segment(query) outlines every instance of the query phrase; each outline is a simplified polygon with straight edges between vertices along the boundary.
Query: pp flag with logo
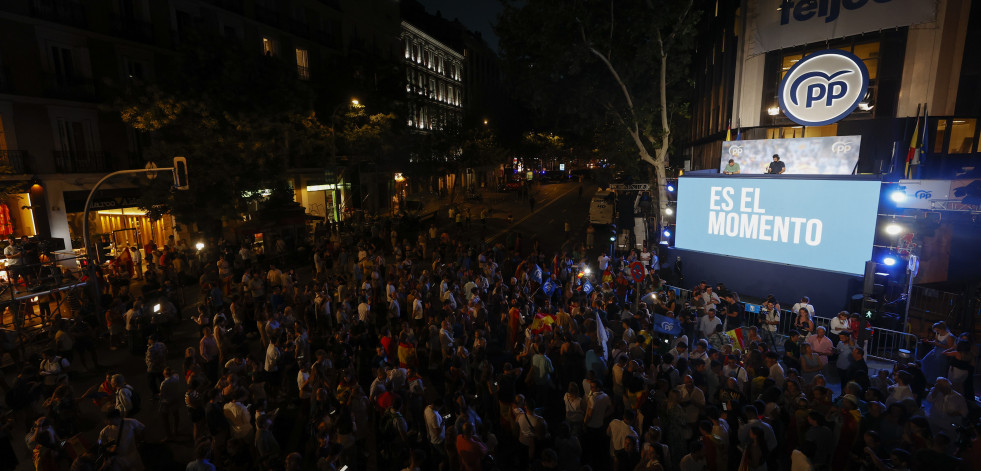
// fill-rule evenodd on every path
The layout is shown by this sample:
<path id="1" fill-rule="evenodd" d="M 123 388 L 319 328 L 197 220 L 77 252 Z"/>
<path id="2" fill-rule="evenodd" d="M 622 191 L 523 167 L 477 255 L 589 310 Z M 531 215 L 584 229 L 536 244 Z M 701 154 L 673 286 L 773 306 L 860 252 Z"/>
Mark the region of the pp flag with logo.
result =
<path id="1" fill-rule="evenodd" d="M 542 277 L 543 273 L 540 267 L 536 264 L 530 274 L 532 281 L 537 282 L 535 283 L 541 284 L 542 282 Z"/>
<path id="2" fill-rule="evenodd" d="M 594 289 L 592 285 L 588 280 L 584 280 L 581 287 L 583 292 L 587 295 L 591 293 Z"/>
<path id="3" fill-rule="evenodd" d="M 675 336 L 681 335 L 682 331 L 682 327 L 679 320 L 658 314 L 654 314 L 652 322 L 652 326 L 654 330 L 660 333 Z"/>
<path id="4" fill-rule="evenodd" d="M 545 282 L 542 288 L 543 292 L 547 295 L 545 296 L 551 296 L 556 287 L 555 285 L 550 278 L 545 281 Z"/>
<path id="5" fill-rule="evenodd" d="M 744 349 L 744 340 L 743 332 L 741 328 L 736 328 L 725 333 L 732 339 L 734 345 L 736 345 L 740 351 Z"/>

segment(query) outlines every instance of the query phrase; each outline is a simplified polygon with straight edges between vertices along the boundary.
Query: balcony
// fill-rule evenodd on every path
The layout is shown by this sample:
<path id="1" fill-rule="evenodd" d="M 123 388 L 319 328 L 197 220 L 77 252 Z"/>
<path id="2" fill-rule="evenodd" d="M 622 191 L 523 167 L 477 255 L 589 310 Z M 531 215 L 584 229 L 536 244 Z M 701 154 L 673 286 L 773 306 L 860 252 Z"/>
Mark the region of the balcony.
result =
<path id="1" fill-rule="evenodd" d="M 90 101 L 96 97 L 95 84 L 91 78 L 50 74 L 45 77 L 45 82 L 47 95 L 56 98 L 71 100 Z"/>
<path id="2" fill-rule="evenodd" d="M 87 24 L 85 16 L 84 6 L 79 1 L 73 0 L 34 0 L 31 5 L 30 13 L 33 17 L 45 20 L 82 28 L 85 28 Z"/>
<path id="3" fill-rule="evenodd" d="M 108 153 L 99 151 L 54 151 L 53 153 L 57 172 L 62 173 L 102 173 L 111 171 L 111 166 L 109 163 Z"/>
<path id="4" fill-rule="evenodd" d="M 19 174 L 27 174 L 32 173 L 28 163 L 30 161 L 28 152 L 23 150 L 0 150 L 0 173 Z"/>
<path id="5" fill-rule="evenodd" d="M 301 80 L 310 80 L 310 68 L 305 66 L 297 65 L 297 77 Z"/>
<path id="6" fill-rule="evenodd" d="M 117 36 L 135 41 L 153 44 L 153 34 L 152 25 L 150 22 L 130 17 L 126 17 L 118 14 L 111 14 L 112 33 Z"/>

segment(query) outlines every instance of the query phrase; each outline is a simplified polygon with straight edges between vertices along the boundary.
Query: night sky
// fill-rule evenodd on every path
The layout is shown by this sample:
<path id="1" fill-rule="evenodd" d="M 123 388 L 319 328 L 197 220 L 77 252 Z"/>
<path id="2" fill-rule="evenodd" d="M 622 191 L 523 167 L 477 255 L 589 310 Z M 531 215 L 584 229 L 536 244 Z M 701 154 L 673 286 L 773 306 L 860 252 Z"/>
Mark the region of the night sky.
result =
<path id="1" fill-rule="evenodd" d="M 457 17 L 469 30 L 480 32 L 485 40 L 496 51 L 498 47 L 498 40 L 494 34 L 492 25 L 496 20 L 498 14 L 502 9 L 499 0 L 420 0 L 426 7 L 428 12 L 434 14 L 440 10 L 442 17 L 452 20 Z"/>

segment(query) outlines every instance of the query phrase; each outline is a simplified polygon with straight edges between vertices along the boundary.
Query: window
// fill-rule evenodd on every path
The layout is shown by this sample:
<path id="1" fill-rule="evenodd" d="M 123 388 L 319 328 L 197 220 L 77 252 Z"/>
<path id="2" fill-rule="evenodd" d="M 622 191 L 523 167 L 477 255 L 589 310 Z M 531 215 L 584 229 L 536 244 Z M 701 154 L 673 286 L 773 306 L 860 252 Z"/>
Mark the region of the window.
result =
<path id="1" fill-rule="evenodd" d="M 276 41 L 272 38 L 267 36 L 263 36 L 262 39 L 263 54 L 267 56 L 274 56 L 278 55 L 278 46 Z"/>
<path id="2" fill-rule="evenodd" d="M 51 46 L 51 52 L 52 70 L 59 85 L 62 85 L 73 82 L 77 76 L 76 63 L 72 49 L 59 46 Z"/>
<path id="3" fill-rule="evenodd" d="M 790 126 L 788 127 L 768 128 L 766 131 L 766 139 L 799 138 L 804 137 L 805 131 L 804 126 Z"/>
<path id="4" fill-rule="evenodd" d="M 123 57 L 123 80 L 127 79 L 143 81 L 146 77 L 145 71 L 147 66 L 141 61 L 127 57 Z"/>
<path id="5" fill-rule="evenodd" d="M 973 152 L 974 144 L 977 119 L 951 119 L 950 133 L 949 154 L 964 154 Z"/>
<path id="6" fill-rule="evenodd" d="M 804 137 L 810 138 L 813 137 L 822 137 L 837 136 L 837 123 L 833 123 L 833 124 L 822 126 L 804 127 Z"/>
<path id="7" fill-rule="evenodd" d="M 943 148 L 945 139 L 947 134 L 947 119 L 930 118 L 930 122 L 936 130 L 932 138 L 932 153 L 942 153 L 944 152 Z"/>
<path id="8" fill-rule="evenodd" d="M 87 158 L 89 153 L 92 149 L 92 142 L 91 127 L 88 122 L 80 121 L 74 121 L 62 118 L 57 119 L 58 129 L 58 141 L 61 149 L 68 157 L 78 159 Z"/>
<path id="9" fill-rule="evenodd" d="M 296 48 L 295 50 L 297 66 L 298 78 L 302 80 L 309 80 L 310 78 L 308 51 L 305 49 Z"/>

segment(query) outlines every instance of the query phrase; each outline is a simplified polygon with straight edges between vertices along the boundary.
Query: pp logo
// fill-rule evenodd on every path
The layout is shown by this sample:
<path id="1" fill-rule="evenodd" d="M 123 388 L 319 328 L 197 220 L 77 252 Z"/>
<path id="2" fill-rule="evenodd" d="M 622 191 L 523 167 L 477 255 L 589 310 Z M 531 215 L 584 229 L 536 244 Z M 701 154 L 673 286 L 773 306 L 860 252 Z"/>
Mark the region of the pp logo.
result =
<path id="1" fill-rule="evenodd" d="M 846 153 L 852 149 L 851 145 L 849 143 L 845 142 L 838 141 L 838 142 L 833 143 L 831 147 L 831 151 L 836 154 L 842 153 Z"/>
<path id="2" fill-rule="evenodd" d="M 661 327 L 661 329 L 667 332 L 671 332 L 675 330 L 675 324 L 671 322 L 662 322 Z"/>
<path id="3" fill-rule="evenodd" d="M 743 151 L 743 150 L 742 146 L 732 146 L 728 149 L 728 153 L 732 156 L 736 157 L 740 156 Z"/>
<path id="4" fill-rule="evenodd" d="M 823 50 L 807 56 L 796 63 L 786 74 L 780 84 L 778 96 L 779 103 L 786 116 L 796 123 L 806 126 L 822 126 L 836 122 L 852 112 L 866 95 L 869 80 L 868 71 L 863 61 L 851 53 L 840 50 Z"/>
<path id="5" fill-rule="evenodd" d="M 918 199 L 931 199 L 932 197 L 932 192 L 927 190 L 918 190 L 914 193 L 914 197 Z"/>

